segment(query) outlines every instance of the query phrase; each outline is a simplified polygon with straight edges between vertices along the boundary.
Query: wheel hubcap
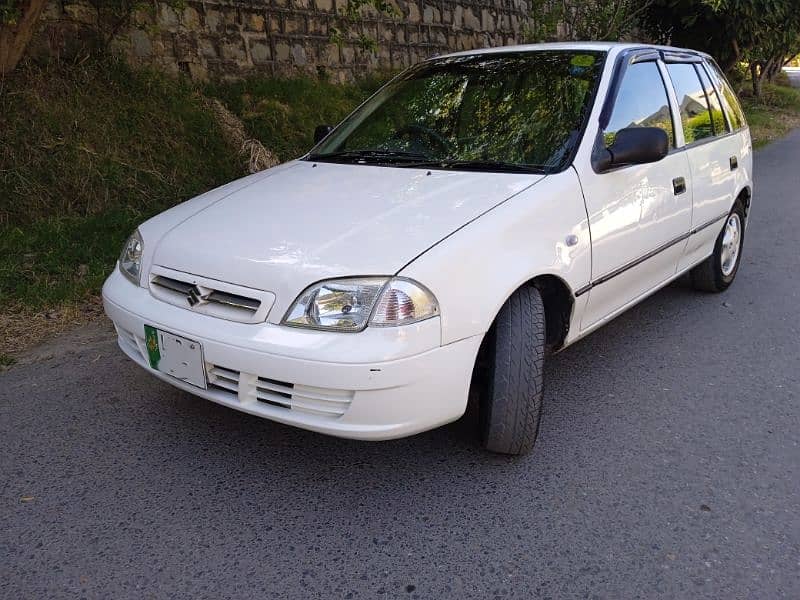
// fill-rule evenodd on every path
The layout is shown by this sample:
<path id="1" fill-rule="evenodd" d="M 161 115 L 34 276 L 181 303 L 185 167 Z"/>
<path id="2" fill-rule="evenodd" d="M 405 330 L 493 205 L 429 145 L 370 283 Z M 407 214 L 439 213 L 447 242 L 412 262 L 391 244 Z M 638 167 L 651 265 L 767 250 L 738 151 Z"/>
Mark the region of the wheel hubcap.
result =
<path id="1" fill-rule="evenodd" d="M 721 251 L 721 269 L 724 276 L 730 276 L 733 272 L 736 266 L 741 244 L 741 221 L 739 215 L 735 213 L 728 218 L 723 235 Z"/>

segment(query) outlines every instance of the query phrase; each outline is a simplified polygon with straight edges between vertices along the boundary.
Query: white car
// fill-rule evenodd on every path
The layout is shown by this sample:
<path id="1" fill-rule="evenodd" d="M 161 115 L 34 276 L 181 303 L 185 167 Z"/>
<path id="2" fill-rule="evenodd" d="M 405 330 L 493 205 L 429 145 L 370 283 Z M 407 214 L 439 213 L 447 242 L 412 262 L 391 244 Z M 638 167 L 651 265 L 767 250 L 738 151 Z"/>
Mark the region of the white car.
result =
<path id="1" fill-rule="evenodd" d="M 117 267 L 102 288 L 105 310 L 117 329 L 121 349 L 147 371 L 182 390 L 244 412 L 327 434 L 366 440 L 382 440 L 411 435 L 458 419 L 464 414 L 472 384 L 480 397 L 481 442 L 492 451 L 515 454 L 529 450 L 535 442 L 541 410 L 544 356 L 568 346 L 687 271 L 698 290 L 720 292 L 729 287 L 737 272 L 752 194 L 752 155 L 749 131 L 736 96 L 712 58 L 689 50 L 628 44 L 572 43 L 509 47 L 453 54 L 424 61 L 393 79 L 335 128 L 318 127 L 315 148 L 302 158 L 228 184 L 179 205 L 143 223 L 125 245 Z"/>

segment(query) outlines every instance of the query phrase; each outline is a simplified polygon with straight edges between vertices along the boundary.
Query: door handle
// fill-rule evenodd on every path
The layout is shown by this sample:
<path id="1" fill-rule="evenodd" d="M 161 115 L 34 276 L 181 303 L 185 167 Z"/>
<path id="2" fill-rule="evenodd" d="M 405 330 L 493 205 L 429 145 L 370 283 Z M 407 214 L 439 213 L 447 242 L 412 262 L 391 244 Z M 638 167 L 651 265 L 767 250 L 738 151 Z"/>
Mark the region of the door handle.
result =
<path id="1" fill-rule="evenodd" d="M 674 193 L 676 195 L 680 195 L 686 192 L 686 183 L 684 177 L 678 177 L 672 180 Z"/>
<path id="2" fill-rule="evenodd" d="M 730 166 L 730 170 L 733 171 L 737 169 L 738 167 L 738 158 L 735 156 L 731 156 L 729 162 Z"/>

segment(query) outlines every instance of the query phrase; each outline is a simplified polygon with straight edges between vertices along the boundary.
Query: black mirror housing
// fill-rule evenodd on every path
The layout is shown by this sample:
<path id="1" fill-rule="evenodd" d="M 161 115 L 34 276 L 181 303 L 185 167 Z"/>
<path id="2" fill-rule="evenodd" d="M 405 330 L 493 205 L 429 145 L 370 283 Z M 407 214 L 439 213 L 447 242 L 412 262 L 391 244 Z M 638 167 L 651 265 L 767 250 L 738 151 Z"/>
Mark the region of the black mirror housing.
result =
<path id="1" fill-rule="evenodd" d="M 316 126 L 314 133 L 314 144 L 318 144 L 320 142 L 333 130 L 333 126 L 325 124 Z"/>
<path id="2" fill-rule="evenodd" d="M 618 132 L 612 145 L 606 148 L 602 142 L 602 135 L 597 140 L 602 146 L 593 153 L 592 161 L 595 171 L 599 173 L 618 167 L 629 165 L 655 163 L 666 157 L 669 151 L 669 137 L 663 129 L 655 127 L 631 127 L 622 129 Z"/>

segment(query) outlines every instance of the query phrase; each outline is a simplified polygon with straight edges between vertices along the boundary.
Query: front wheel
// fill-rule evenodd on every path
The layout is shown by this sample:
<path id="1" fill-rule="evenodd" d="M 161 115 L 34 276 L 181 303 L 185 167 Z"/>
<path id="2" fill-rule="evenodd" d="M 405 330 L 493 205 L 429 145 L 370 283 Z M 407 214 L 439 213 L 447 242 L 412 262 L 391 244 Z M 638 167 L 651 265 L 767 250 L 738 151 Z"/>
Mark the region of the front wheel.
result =
<path id="1" fill-rule="evenodd" d="M 538 433 L 543 393 L 543 372 L 546 334 L 545 311 L 540 292 L 534 287 L 526 287 L 518 290 L 509 298 L 497 317 L 488 349 L 491 366 L 486 397 L 481 401 L 481 425 L 483 446 L 490 451 L 507 454 L 524 454 L 533 447 Z"/>
<path id="2" fill-rule="evenodd" d="M 690 273 L 692 284 L 695 289 L 710 292 L 721 292 L 728 288 L 733 281 L 739 268 L 743 248 L 745 215 L 742 203 L 738 199 L 727 218 L 725 224 L 716 241 L 713 254 L 707 259 L 694 268 Z"/>

